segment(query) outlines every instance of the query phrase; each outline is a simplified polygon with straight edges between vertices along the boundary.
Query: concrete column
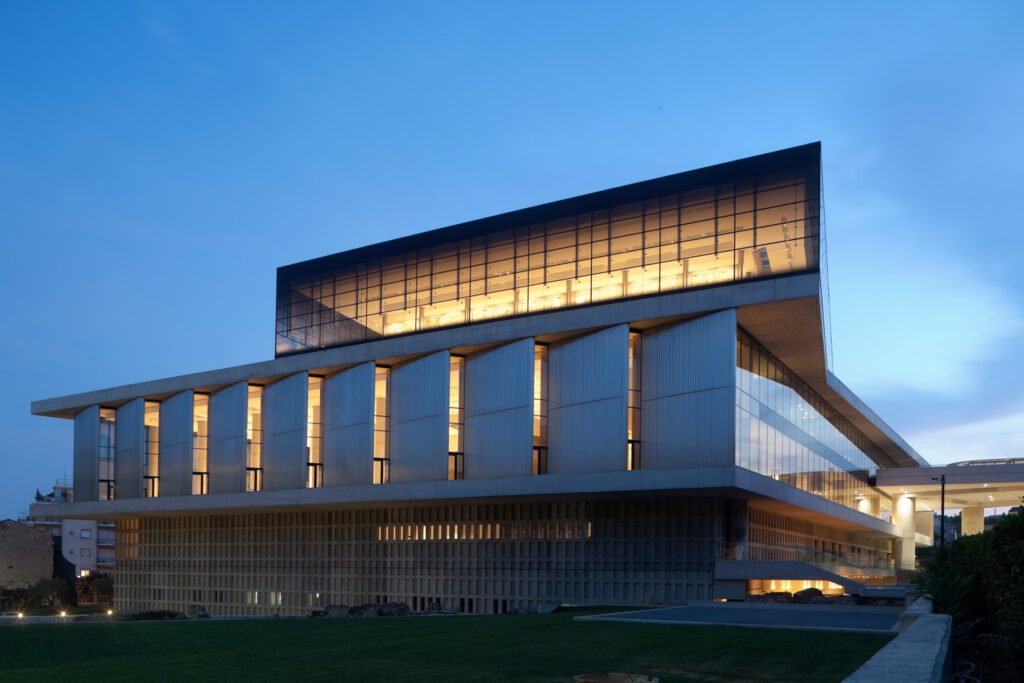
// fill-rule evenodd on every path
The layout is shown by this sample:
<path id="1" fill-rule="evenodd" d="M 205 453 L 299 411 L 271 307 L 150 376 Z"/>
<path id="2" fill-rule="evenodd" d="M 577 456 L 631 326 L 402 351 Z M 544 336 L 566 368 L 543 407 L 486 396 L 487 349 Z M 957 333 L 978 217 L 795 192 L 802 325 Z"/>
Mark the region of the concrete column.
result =
<path id="1" fill-rule="evenodd" d="M 934 544 L 934 523 L 935 515 L 933 511 L 927 510 L 915 512 L 915 528 L 917 533 L 927 536 Z"/>
<path id="2" fill-rule="evenodd" d="M 75 502 L 94 501 L 98 500 L 99 438 L 99 406 L 91 406 L 75 414 L 73 462 L 73 482 Z"/>
<path id="3" fill-rule="evenodd" d="M 245 483 L 247 443 L 248 382 L 240 382 L 215 392 L 210 398 L 209 413 L 209 435 L 207 468 L 209 477 L 208 488 L 209 493 L 220 493 L 241 492 L 245 490 Z"/>
<path id="4" fill-rule="evenodd" d="M 375 363 L 369 362 L 348 369 L 326 378 L 323 385 L 322 407 L 324 442 L 324 485 L 328 487 L 372 483 L 374 420 L 374 405 Z"/>
<path id="5" fill-rule="evenodd" d="M 300 489 L 306 487 L 308 458 L 307 433 L 308 372 L 301 372 L 273 383 L 265 388 L 263 400 L 263 452 L 264 490 Z"/>
<path id="6" fill-rule="evenodd" d="M 900 495 L 894 501 L 893 524 L 899 528 L 901 535 L 896 544 L 896 563 L 898 569 L 913 570 L 915 566 L 915 534 L 916 530 L 915 517 L 915 499 L 905 495 Z"/>
<path id="7" fill-rule="evenodd" d="M 982 533 L 984 530 L 984 521 L 985 511 L 984 507 L 978 506 L 966 507 L 961 510 L 961 532 L 963 536 Z"/>
<path id="8" fill-rule="evenodd" d="M 115 490 L 117 499 L 138 498 L 143 496 L 143 468 L 145 445 L 144 415 L 145 399 L 140 396 L 117 408 L 115 423 L 116 434 L 115 447 Z"/>

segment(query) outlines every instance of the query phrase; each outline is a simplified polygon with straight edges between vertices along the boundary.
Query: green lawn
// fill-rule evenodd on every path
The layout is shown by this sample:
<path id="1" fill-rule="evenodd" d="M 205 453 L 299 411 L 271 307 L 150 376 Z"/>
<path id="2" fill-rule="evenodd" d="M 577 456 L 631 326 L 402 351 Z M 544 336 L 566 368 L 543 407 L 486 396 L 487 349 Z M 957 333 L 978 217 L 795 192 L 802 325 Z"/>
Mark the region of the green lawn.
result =
<path id="1" fill-rule="evenodd" d="M 890 639 L 888 635 L 650 624 L 572 622 L 579 610 L 546 615 L 423 617 L 329 620 L 289 620 L 174 622 L 0 626 L 0 681 L 22 681 L 71 679 L 138 680 L 176 679 L 213 680 L 519 681 L 526 682 L 566 681 L 579 672 L 638 671 L 660 677 L 662 681 L 841 681 Z"/>

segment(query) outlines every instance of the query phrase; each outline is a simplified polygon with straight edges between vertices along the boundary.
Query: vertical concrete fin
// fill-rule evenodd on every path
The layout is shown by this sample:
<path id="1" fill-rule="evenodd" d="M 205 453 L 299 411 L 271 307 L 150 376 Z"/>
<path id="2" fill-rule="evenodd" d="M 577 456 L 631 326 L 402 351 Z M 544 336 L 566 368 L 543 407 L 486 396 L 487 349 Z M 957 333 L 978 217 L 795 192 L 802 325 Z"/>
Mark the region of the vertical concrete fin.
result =
<path id="1" fill-rule="evenodd" d="M 328 487 L 372 483 L 374 395 L 375 364 L 371 362 L 352 367 L 326 378 L 323 391 L 324 467 L 324 485 Z"/>
<path id="2" fill-rule="evenodd" d="M 264 425 L 263 444 L 264 490 L 276 490 L 304 488 L 306 484 L 308 455 L 307 430 L 308 372 L 300 372 L 268 385 L 265 389 L 263 400 L 263 421 Z"/>
<path id="3" fill-rule="evenodd" d="M 98 501 L 99 489 L 98 482 L 99 460 L 99 406 L 89 406 L 75 415 L 73 465 L 73 476 L 74 498 L 76 502 L 91 501 Z"/>
<path id="4" fill-rule="evenodd" d="M 628 377 L 628 355 L 629 327 L 623 324 L 550 345 L 549 351 L 549 439 L 548 472 L 554 474 L 625 470 L 627 458 L 626 428 Z"/>
<path id="5" fill-rule="evenodd" d="M 483 478 L 531 475 L 532 445 L 534 340 L 529 338 L 473 354 L 467 357 L 465 399 L 465 478 Z"/>
<path id="6" fill-rule="evenodd" d="M 208 489 L 210 493 L 221 493 L 240 492 L 245 490 L 245 480 L 247 445 L 247 426 L 248 382 L 240 382 L 213 393 L 210 400 L 208 463 L 209 480 Z"/>
<path id="7" fill-rule="evenodd" d="M 645 330 L 642 343 L 641 418 L 641 460 L 643 469 L 667 469 L 733 465 L 735 460 L 736 342 L 737 332 L 735 309 L 730 309 L 709 315 Z"/>
<path id="8" fill-rule="evenodd" d="M 115 446 L 115 495 L 117 499 L 138 498 L 143 496 L 143 469 L 145 440 L 144 421 L 145 399 L 140 397 L 132 400 L 116 409 L 115 426 L 116 433 Z"/>
<path id="9" fill-rule="evenodd" d="M 440 351 L 392 368 L 391 383 L 390 481 L 397 482 L 443 480 L 447 478 L 449 375 L 449 351 Z"/>
<path id="10" fill-rule="evenodd" d="M 160 497 L 190 495 L 192 490 L 193 429 L 194 391 L 189 389 L 171 397 L 160 404 L 159 458 L 158 467 L 160 483 Z"/>

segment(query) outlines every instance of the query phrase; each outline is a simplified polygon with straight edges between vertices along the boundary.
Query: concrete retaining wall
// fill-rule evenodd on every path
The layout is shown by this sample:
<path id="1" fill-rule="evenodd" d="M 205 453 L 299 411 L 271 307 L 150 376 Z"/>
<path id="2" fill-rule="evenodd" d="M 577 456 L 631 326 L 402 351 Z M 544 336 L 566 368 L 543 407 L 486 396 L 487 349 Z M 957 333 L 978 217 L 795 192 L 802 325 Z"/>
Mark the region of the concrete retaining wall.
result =
<path id="1" fill-rule="evenodd" d="M 920 599 L 903 615 L 916 618 L 894 639 L 879 651 L 855 672 L 845 679 L 844 683 L 907 683 L 911 681 L 925 683 L 943 683 L 951 679 L 951 645 L 952 619 L 949 615 L 930 614 L 930 604 Z M 905 626 L 907 620 L 901 618 L 901 627 Z"/>

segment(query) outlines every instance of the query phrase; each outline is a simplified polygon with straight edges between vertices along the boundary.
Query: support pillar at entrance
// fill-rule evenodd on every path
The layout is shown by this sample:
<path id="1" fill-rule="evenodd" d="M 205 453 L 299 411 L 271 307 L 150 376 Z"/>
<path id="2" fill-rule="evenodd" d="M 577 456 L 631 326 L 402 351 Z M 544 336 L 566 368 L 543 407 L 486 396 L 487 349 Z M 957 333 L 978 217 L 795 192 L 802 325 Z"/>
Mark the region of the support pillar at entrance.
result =
<path id="1" fill-rule="evenodd" d="M 899 528 L 901 536 L 896 545 L 895 559 L 898 569 L 911 570 L 915 569 L 915 535 L 916 531 L 915 516 L 915 499 L 904 494 L 895 499 L 893 519 L 893 524 Z"/>
<path id="2" fill-rule="evenodd" d="M 984 524 L 985 508 L 978 506 L 973 507 L 966 507 L 962 509 L 961 516 L 961 532 L 963 536 L 981 533 L 984 531 Z"/>

